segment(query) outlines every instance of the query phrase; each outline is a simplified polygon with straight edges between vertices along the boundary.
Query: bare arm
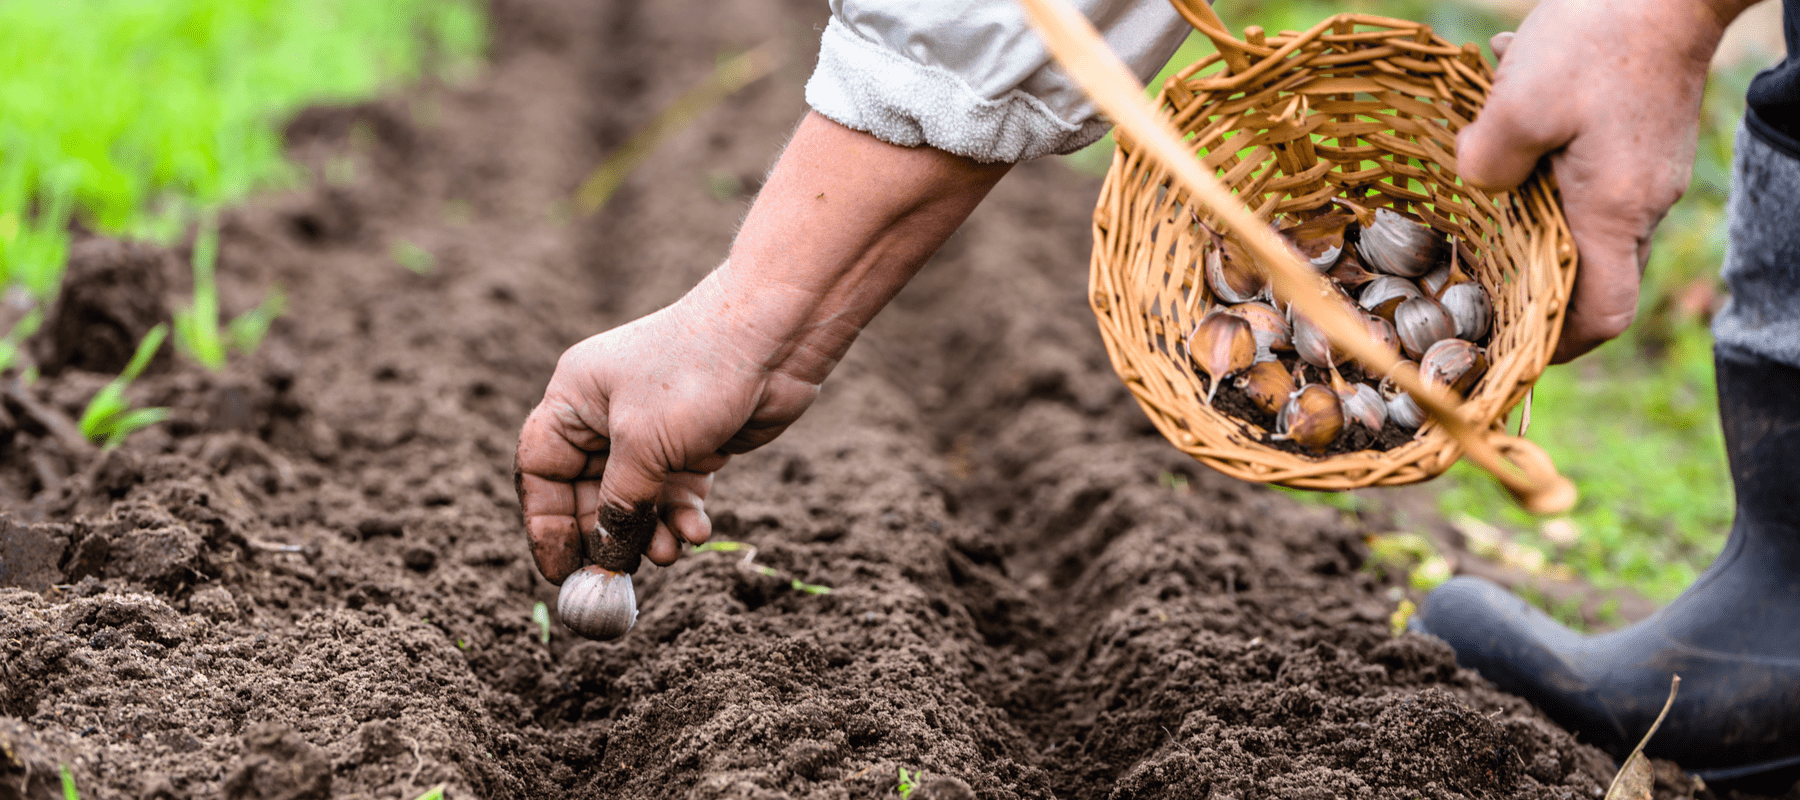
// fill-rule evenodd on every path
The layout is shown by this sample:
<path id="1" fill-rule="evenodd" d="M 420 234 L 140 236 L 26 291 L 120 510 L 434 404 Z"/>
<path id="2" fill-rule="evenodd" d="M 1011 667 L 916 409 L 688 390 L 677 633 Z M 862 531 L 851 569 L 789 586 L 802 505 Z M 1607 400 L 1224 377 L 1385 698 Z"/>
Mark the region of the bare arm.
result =
<path id="1" fill-rule="evenodd" d="M 726 262 L 670 307 L 576 344 L 563 354 L 542 400 L 525 421 L 516 455 L 517 484 L 534 556 L 544 577 L 558 584 L 582 564 L 579 532 L 594 525 L 602 502 L 622 509 L 656 503 L 661 520 L 648 554 L 655 563 L 670 564 L 679 556 L 678 540 L 703 543 L 712 529 L 703 509 L 712 474 L 737 455 L 772 441 L 811 406 L 823 382 L 870 319 L 894 297 L 1007 171 L 1010 164 L 981 164 L 932 149 L 895 147 L 812 113 L 803 121 L 753 206 Z"/>
<path id="2" fill-rule="evenodd" d="M 1623 332 L 1635 317 L 1639 285 L 1654 229 L 1688 185 L 1696 146 L 1697 120 L 1709 62 L 1726 25 L 1753 0 L 1545 0 L 1528 16 L 1517 33 L 1497 36 L 1493 45 L 1502 56 L 1493 92 L 1481 116 L 1458 136 L 1458 170 L 1471 184 L 1496 191 L 1520 185 L 1541 157 L 1550 157 L 1580 257 L 1575 293 L 1554 360 L 1569 361 Z"/>

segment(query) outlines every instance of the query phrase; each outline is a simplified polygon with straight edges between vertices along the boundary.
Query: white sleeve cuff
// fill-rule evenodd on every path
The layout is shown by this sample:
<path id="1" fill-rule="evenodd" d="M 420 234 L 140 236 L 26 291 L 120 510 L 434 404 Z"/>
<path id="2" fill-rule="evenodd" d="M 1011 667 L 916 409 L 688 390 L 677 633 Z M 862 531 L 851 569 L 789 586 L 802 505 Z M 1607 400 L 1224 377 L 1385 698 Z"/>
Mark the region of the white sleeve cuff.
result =
<path id="1" fill-rule="evenodd" d="M 1110 127 L 1084 93 L 1056 64 L 1013 0 L 972 0 L 956 3 L 920 3 L 913 0 L 832 0 L 833 16 L 823 35 L 819 62 L 807 86 L 807 101 L 816 111 L 841 124 L 903 147 L 925 145 L 984 162 L 1015 162 L 1078 149 L 1102 137 Z M 1075 0 L 1082 12 L 1099 28 L 1108 46 L 1144 81 L 1160 69 L 1191 30 L 1166 0 Z"/>

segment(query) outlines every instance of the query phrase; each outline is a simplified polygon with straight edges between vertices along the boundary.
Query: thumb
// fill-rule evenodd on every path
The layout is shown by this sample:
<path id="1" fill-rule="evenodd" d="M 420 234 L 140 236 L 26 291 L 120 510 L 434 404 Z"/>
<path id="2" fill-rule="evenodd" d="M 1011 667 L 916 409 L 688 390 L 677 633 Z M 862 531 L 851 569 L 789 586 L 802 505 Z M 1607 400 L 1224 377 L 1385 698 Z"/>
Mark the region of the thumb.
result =
<path id="1" fill-rule="evenodd" d="M 1506 191 L 1517 187 L 1531 175 L 1541 157 L 1567 143 L 1571 137 L 1544 130 L 1541 124 L 1526 116 L 1529 112 L 1499 94 L 1500 87 L 1474 122 L 1457 135 L 1457 168 L 1461 177 L 1471 185 L 1489 192 Z"/>
<path id="2" fill-rule="evenodd" d="M 1513 53 L 1513 35 L 1506 33 L 1496 35 L 1491 43 L 1502 62 L 1489 97 L 1474 122 L 1457 135 L 1457 169 L 1463 180 L 1485 191 L 1505 191 L 1517 187 L 1531 175 L 1541 157 L 1569 143 L 1575 132 L 1566 114 L 1554 113 L 1558 108 L 1542 98 L 1554 96 L 1560 88 L 1544 84 L 1552 79 L 1546 63 L 1528 53 Z"/>
<path id="3" fill-rule="evenodd" d="M 599 528 L 630 552 L 625 556 L 635 568 L 636 556 L 646 551 L 658 526 L 656 508 L 669 476 L 668 460 L 664 458 L 653 437 L 615 436 L 611 441 L 598 492 Z M 587 555 L 609 569 L 619 568 L 601 561 L 601 549 L 589 544 Z"/>

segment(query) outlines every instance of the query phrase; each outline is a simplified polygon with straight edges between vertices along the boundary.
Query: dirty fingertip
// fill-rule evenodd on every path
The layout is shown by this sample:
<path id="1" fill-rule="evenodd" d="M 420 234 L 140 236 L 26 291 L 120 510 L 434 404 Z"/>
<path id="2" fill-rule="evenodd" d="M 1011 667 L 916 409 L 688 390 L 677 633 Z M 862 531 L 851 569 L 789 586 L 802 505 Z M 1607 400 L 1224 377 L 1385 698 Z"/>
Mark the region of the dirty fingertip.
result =
<path id="1" fill-rule="evenodd" d="M 674 534 L 666 524 L 659 523 L 656 531 L 645 554 L 649 560 L 659 566 L 669 566 L 679 559 L 681 553 L 679 545 Z"/>
<path id="2" fill-rule="evenodd" d="M 710 518 L 703 510 L 692 507 L 679 507 L 669 514 L 668 525 L 681 540 L 693 545 L 703 544 L 709 540 L 712 533 L 712 524 Z"/>

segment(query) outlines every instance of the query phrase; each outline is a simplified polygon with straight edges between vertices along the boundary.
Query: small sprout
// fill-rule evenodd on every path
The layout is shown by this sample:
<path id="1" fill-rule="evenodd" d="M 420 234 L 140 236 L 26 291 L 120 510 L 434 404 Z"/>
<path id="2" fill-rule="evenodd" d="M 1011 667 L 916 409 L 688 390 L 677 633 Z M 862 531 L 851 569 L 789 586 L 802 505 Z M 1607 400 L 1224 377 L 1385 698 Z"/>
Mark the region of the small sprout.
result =
<path id="1" fill-rule="evenodd" d="M 461 650 L 468 650 L 468 642 L 462 637 L 458 637 L 456 641 L 456 646 Z"/>
<path id="2" fill-rule="evenodd" d="M 64 800 L 79 800 L 80 797 L 72 770 L 67 764 L 61 764 L 60 769 L 61 786 Z"/>
<path id="3" fill-rule="evenodd" d="M 1189 490 L 1188 478 L 1185 474 L 1165 471 L 1159 475 L 1159 485 L 1185 495 Z"/>
<path id="4" fill-rule="evenodd" d="M 219 327 L 219 301 L 215 275 L 219 242 L 219 233 L 215 220 L 210 218 L 203 222 L 194 242 L 191 264 L 194 281 L 193 305 L 174 311 L 173 318 L 177 344 L 189 356 L 210 370 L 217 372 L 224 368 L 227 354 L 224 340 Z"/>
<path id="5" fill-rule="evenodd" d="M 1391 634 L 1395 637 L 1403 635 L 1407 630 L 1411 619 L 1417 610 L 1416 604 L 1411 599 L 1401 598 L 1394 612 L 1390 615 L 1389 622 Z"/>
<path id="6" fill-rule="evenodd" d="M 416 274 L 423 276 L 431 273 L 435 267 L 435 256 L 420 246 L 404 240 L 398 240 L 391 246 L 390 257 L 397 263 Z"/>
<path id="7" fill-rule="evenodd" d="M 539 628 L 541 644 L 549 645 L 551 634 L 551 623 L 548 606 L 544 601 L 537 601 L 534 606 L 532 618 Z"/>
<path id="8" fill-rule="evenodd" d="M 923 781 L 923 770 L 909 770 L 904 767 L 898 767 L 898 779 L 896 787 L 896 791 L 903 800 L 907 800 L 920 786 Z"/>
<path id="9" fill-rule="evenodd" d="M 747 551 L 743 561 L 744 566 L 761 575 L 779 579 L 785 576 L 780 571 L 772 567 L 755 563 L 758 548 L 747 543 L 727 540 L 717 540 L 693 547 L 693 552 L 730 552 Z M 789 585 L 794 590 L 813 595 L 827 594 L 833 591 L 832 587 L 807 583 L 795 578 L 789 578 Z"/>
<path id="10" fill-rule="evenodd" d="M 447 784 L 440 783 L 432 787 L 422 794 L 418 796 L 415 800 L 443 800 Z"/>
<path id="11" fill-rule="evenodd" d="M 132 409 L 124 394 L 126 388 L 141 374 L 163 342 L 167 334 L 166 326 L 158 323 L 141 341 L 131 361 L 120 375 L 101 389 L 90 401 L 84 411 L 79 423 L 82 434 L 91 441 L 101 443 L 108 449 L 115 447 L 133 432 L 166 419 L 169 413 L 167 408 Z"/>

